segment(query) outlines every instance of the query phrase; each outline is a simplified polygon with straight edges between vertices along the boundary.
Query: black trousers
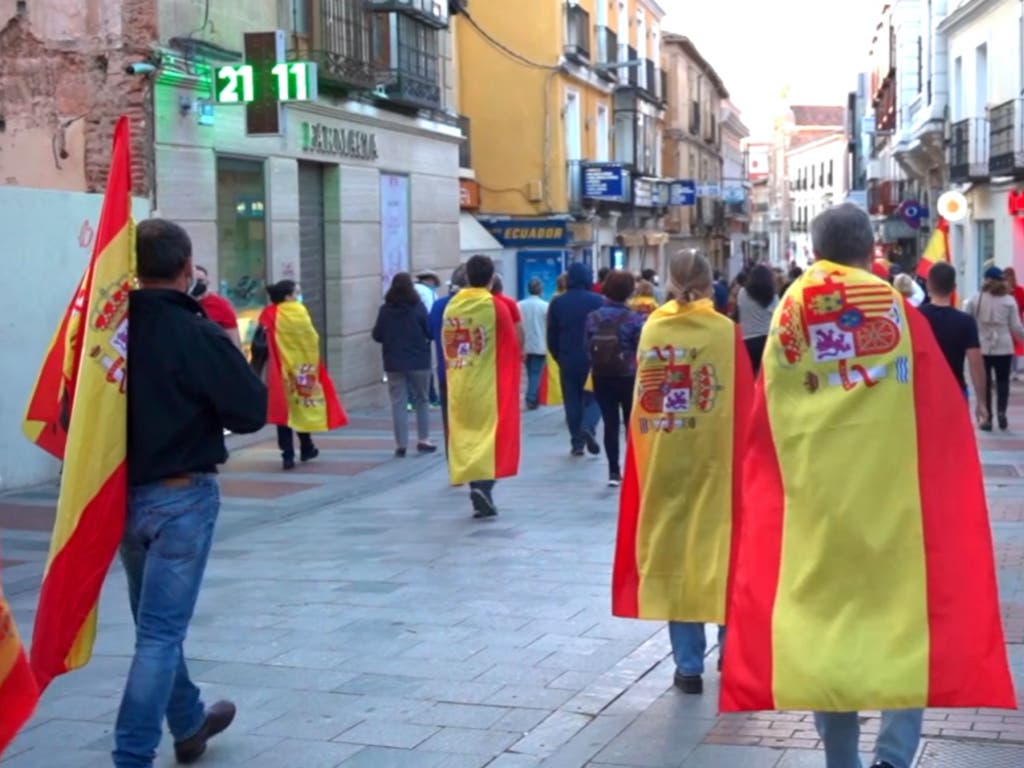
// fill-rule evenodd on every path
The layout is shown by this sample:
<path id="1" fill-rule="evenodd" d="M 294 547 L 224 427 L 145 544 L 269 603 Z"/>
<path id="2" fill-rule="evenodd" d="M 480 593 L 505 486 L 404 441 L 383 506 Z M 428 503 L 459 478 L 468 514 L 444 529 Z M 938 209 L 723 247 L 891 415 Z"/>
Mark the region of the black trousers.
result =
<path id="1" fill-rule="evenodd" d="M 448 448 L 449 436 L 448 405 L 448 400 L 447 385 L 440 385 L 438 390 L 439 400 L 442 413 L 443 424 L 445 443 L 446 460 L 449 452 Z M 496 480 L 488 480 L 486 481 L 473 481 L 469 483 L 470 491 L 478 489 L 484 492 L 490 499 L 493 489 L 496 484 Z"/>
<path id="2" fill-rule="evenodd" d="M 1013 354 L 1009 355 L 984 355 L 984 361 L 986 377 L 985 400 L 990 415 L 1006 414 L 1008 405 Z M 995 375 L 995 383 L 997 399 L 997 411 L 992 411 L 992 381 L 993 371 Z"/>
<path id="3" fill-rule="evenodd" d="M 277 433 L 278 443 L 283 459 L 294 459 L 295 456 L 293 434 L 293 430 L 288 426 L 277 425 Z M 300 455 L 304 455 L 308 456 L 315 448 L 310 434 L 299 432 L 298 435 L 300 447 Z"/>
<path id="4" fill-rule="evenodd" d="M 604 428 L 604 446 L 610 471 L 620 471 L 619 454 L 619 441 L 620 423 L 628 430 L 636 376 L 612 377 L 594 376 L 594 394 L 601 411 Z"/>
<path id="5" fill-rule="evenodd" d="M 744 339 L 744 343 L 746 347 L 752 366 L 755 379 L 758 374 L 761 364 L 767 339 L 767 336 L 758 336 Z"/>

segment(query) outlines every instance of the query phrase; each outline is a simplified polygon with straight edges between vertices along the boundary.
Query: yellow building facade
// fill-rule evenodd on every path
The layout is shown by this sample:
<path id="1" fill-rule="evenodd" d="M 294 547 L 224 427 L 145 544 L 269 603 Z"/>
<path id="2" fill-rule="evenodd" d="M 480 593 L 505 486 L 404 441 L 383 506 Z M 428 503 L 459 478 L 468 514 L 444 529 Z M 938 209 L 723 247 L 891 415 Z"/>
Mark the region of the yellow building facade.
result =
<path id="1" fill-rule="evenodd" d="M 667 184 L 660 183 L 664 110 L 664 78 L 661 62 L 661 8 L 652 0 L 520 0 L 516 2 L 475 2 L 455 19 L 456 99 L 468 139 L 468 159 L 479 193 L 477 216 L 486 224 L 494 219 L 564 220 L 564 242 L 532 246 L 564 251 L 565 261 L 585 261 L 595 267 L 656 265 L 648 249 L 658 250 L 660 201 L 667 198 Z"/>

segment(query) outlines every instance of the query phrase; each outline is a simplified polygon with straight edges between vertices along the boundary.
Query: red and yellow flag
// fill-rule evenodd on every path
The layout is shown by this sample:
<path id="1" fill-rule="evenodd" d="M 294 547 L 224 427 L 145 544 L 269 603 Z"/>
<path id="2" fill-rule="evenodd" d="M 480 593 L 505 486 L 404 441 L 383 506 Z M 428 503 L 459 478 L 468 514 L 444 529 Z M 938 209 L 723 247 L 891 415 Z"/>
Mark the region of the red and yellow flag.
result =
<path id="1" fill-rule="evenodd" d="M 517 475 L 520 451 L 520 354 L 513 321 L 508 309 L 484 288 L 464 288 L 453 297 L 445 309 L 442 337 L 447 373 L 449 428 L 448 444 L 450 481 L 454 485 Z"/>
<path id="2" fill-rule="evenodd" d="M 774 317 L 755 400 L 744 472 L 744 505 L 733 582 L 721 704 L 724 711 L 790 709 L 841 711 L 935 707 L 1016 707 L 1000 617 L 991 535 L 979 458 L 968 410 L 926 320 L 886 283 L 867 272 L 820 261 L 795 284 Z"/>
<path id="3" fill-rule="evenodd" d="M 926 279 L 932 266 L 940 261 L 951 263 L 951 258 L 949 246 L 949 222 L 944 217 L 939 217 L 938 223 L 917 265 L 916 272 L 919 277 Z M 951 299 L 953 306 L 959 306 L 958 296 L 954 293 Z"/>
<path id="4" fill-rule="evenodd" d="M 24 427 L 29 438 L 64 461 L 56 518 L 38 606 L 31 651 L 31 664 L 40 688 L 44 690 L 53 677 L 88 663 L 96 630 L 96 611 L 103 581 L 121 539 L 126 513 L 126 465 L 127 431 L 126 366 L 128 334 L 128 295 L 134 284 L 134 224 L 131 217 L 131 176 L 129 122 L 124 116 L 116 124 L 110 171 L 91 262 L 49 348 L 28 407 Z"/>
<path id="5" fill-rule="evenodd" d="M 555 406 L 564 404 L 560 378 L 560 372 L 557 363 L 549 352 L 542 372 L 538 394 L 538 404 L 546 406 Z"/>
<path id="6" fill-rule="evenodd" d="M 266 329 L 268 345 L 267 381 L 268 389 L 268 423 L 288 426 L 297 431 L 309 433 L 329 431 L 347 425 L 348 419 L 320 353 L 319 337 L 305 306 L 295 301 L 287 301 L 265 307 L 258 322 Z"/>
<path id="7" fill-rule="evenodd" d="M 28 719 L 34 711 L 39 695 L 36 681 L 22 647 L 15 624 L 7 603 L 0 589 L 0 758 L 20 728 Z"/>
<path id="8" fill-rule="evenodd" d="M 613 614 L 628 618 L 724 623 L 732 534 L 738 516 L 740 467 L 753 386 L 751 366 L 738 329 L 731 320 L 716 312 L 711 299 L 682 304 L 673 301 L 654 311 L 646 322 L 640 340 L 637 378 L 630 424 L 612 584 Z"/>

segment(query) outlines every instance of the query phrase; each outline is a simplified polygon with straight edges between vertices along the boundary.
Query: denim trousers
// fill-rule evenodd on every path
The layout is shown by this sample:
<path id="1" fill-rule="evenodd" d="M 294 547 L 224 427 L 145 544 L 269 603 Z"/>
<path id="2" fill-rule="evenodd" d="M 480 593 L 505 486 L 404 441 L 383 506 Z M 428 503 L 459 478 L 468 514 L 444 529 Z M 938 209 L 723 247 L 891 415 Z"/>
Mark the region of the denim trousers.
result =
<path id="1" fill-rule="evenodd" d="M 917 709 L 905 710 L 891 710 L 882 712 L 881 726 L 876 745 L 876 762 L 887 762 L 895 768 L 911 768 L 921 737 L 923 710 Z M 823 741 L 826 759 L 826 768 L 862 768 L 858 747 L 860 732 L 858 712 L 815 712 L 816 727 Z"/>
<path id="2" fill-rule="evenodd" d="M 528 354 L 525 361 L 527 376 L 527 388 L 525 398 L 526 404 L 531 407 L 536 407 L 539 403 L 539 394 L 541 379 L 546 361 L 546 355 Z"/>
<path id="3" fill-rule="evenodd" d="M 673 654 L 677 669 L 682 675 L 691 676 L 702 675 L 704 671 L 704 660 L 707 648 L 707 643 L 704 623 L 692 622 L 669 622 L 669 633 Z M 725 626 L 719 626 L 718 637 L 720 652 L 725 640 Z"/>
<path id="4" fill-rule="evenodd" d="M 417 422 L 417 434 L 419 442 L 428 442 L 430 438 L 430 408 L 429 393 L 431 378 L 431 370 L 399 372 L 387 372 L 388 384 L 393 420 L 393 425 L 396 447 L 404 449 L 408 447 L 409 436 L 407 402 L 411 402 L 416 412 Z"/>
<path id="5" fill-rule="evenodd" d="M 563 368 L 559 370 L 567 425 L 572 448 L 577 449 L 585 446 L 584 433 L 593 434 L 602 415 L 593 393 L 584 390 L 589 374 L 588 369 Z"/>
<path id="6" fill-rule="evenodd" d="M 116 722 L 113 761 L 117 768 L 151 768 L 160 740 L 165 716 L 175 742 L 188 739 L 202 727 L 205 715 L 199 689 L 190 681 L 183 654 L 183 645 L 193 613 L 211 547 L 220 501 L 218 482 L 213 475 L 198 474 L 174 487 L 159 483 L 129 489 L 127 522 L 119 553 L 127 576 L 130 604 L 136 628 L 135 650 Z"/>

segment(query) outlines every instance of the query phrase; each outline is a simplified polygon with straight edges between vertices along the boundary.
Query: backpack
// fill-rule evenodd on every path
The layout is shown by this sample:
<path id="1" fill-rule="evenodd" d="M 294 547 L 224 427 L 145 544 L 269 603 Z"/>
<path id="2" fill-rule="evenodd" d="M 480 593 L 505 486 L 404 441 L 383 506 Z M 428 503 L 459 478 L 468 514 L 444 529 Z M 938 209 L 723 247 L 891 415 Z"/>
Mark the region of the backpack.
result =
<path id="1" fill-rule="evenodd" d="M 630 312 L 623 311 L 610 318 L 605 318 L 600 321 L 595 333 L 589 341 L 589 348 L 593 375 L 604 377 L 627 377 L 632 375 L 632 365 L 627 350 L 622 349 L 619 332 L 622 326 L 630 317 Z"/>

